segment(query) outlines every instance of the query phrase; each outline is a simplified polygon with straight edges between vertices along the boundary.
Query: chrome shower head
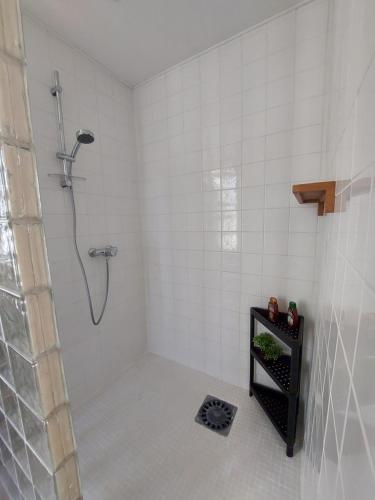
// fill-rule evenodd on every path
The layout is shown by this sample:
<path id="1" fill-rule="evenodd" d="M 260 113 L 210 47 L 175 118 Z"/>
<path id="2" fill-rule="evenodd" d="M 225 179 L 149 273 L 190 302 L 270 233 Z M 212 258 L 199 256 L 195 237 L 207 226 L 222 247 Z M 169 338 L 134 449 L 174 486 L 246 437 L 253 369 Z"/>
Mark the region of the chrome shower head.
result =
<path id="1" fill-rule="evenodd" d="M 77 142 L 81 143 L 82 144 L 89 144 L 93 142 L 94 142 L 94 134 L 92 131 L 85 129 L 81 129 L 77 131 L 76 136 Z"/>
<path id="2" fill-rule="evenodd" d="M 81 145 L 82 144 L 91 144 L 95 140 L 93 132 L 89 130 L 83 129 L 81 129 L 76 132 L 76 143 L 73 148 L 71 155 L 72 159 L 74 160 L 76 156 Z"/>

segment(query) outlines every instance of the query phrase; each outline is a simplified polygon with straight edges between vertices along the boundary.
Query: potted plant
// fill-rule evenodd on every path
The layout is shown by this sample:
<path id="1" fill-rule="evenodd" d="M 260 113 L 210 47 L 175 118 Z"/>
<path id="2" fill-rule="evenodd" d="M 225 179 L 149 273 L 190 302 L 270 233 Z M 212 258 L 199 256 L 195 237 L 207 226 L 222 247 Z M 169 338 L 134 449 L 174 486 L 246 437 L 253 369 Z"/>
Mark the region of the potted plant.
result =
<path id="1" fill-rule="evenodd" d="M 264 332 L 255 336 L 253 340 L 254 346 L 260 349 L 265 359 L 269 361 L 275 361 L 282 355 L 283 351 L 282 347 L 280 345 L 270 333 Z"/>

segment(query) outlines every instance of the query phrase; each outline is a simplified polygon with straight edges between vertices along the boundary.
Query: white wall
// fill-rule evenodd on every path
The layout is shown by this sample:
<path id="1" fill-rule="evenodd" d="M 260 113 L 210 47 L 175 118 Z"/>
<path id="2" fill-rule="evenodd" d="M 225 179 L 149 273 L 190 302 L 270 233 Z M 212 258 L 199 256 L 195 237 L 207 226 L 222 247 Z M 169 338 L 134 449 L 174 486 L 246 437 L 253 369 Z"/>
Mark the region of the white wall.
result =
<path id="1" fill-rule="evenodd" d="M 132 91 L 116 80 L 103 68 L 56 38 L 52 34 L 25 15 L 23 19 L 28 67 L 28 77 L 33 129 L 37 151 L 37 160 L 43 213 L 57 314 L 58 324 L 69 394 L 74 408 L 107 385 L 145 349 L 143 282 L 140 243 L 140 224 L 136 184 L 135 142 L 133 130 Z M 103 260 L 90 260 L 86 251 L 92 246 L 116 245 L 119 249 L 118 256 L 110 261 L 111 281 L 108 308 L 99 328 L 91 325 L 87 300 L 81 275 L 73 250 L 72 237 L 72 214 L 68 193 L 61 189 L 57 179 L 48 177 L 48 173 L 56 173 L 62 171 L 55 157 L 57 149 L 57 133 L 55 99 L 50 95 L 51 75 L 54 69 L 59 69 L 63 91 L 63 102 L 67 148 L 71 148 L 75 139 L 75 131 L 80 128 L 89 128 L 95 132 L 95 143 L 81 147 L 74 169 L 74 174 L 87 177 L 87 181 L 77 181 L 75 185 L 78 220 L 79 245 L 89 272 L 90 285 L 95 297 L 96 312 L 104 299 L 105 283 L 105 265 Z"/>
<path id="2" fill-rule="evenodd" d="M 297 300 L 300 312 L 310 318 L 313 314 L 314 263 L 317 224 L 316 207 L 299 207 L 291 194 L 291 183 L 317 180 L 320 176 L 323 102 L 327 20 L 327 2 L 318 1 L 292 11 L 167 71 L 136 89 L 136 109 L 146 288 L 148 344 L 150 350 L 235 384 L 247 387 L 249 368 L 249 306 L 266 306 L 269 296 L 276 294 L 284 311 L 289 300 Z"/>
<path id="3" fill-rule="evenodd" d="M 374 346 L 375 286 L 373 259 L 375 252 L 374 119 L 375 58 L 375 3 L 371 0 L 331 0 L 327 74 L 326 69 L 327 2 L 318 0 L 267 23 L 163 73 L 136 89 L 137 135 L 146 286 L 148 349 L 233 383 L 248 387 L 248 315 L 250 305 L 266 305 L 269 295 L 278 295 L 283 308 L 290 299 L 297 300 L 301 312 L 311 321 L 307 339 L 306 368 L 313 374 L 306 418 L 305 455 L 303 483 L 304 497 L 309 500 L 371 498 L 375 484 L 375 454 L 373 370 Z M 130 91 L 107 76 L 103 70 L 25 19 L 34 130 L 36 137 L 47 236 L 69 389 L 76 401 L 92 395 L 101 384 L 108 381 L 144 347 L 142 291 L 138 216 L 135 189 L 136 176 L 131 133 Z M 68 138 L 80 125 L 98 129 L 96 143 L 81 150 L 78 170 L 90 180 L 80 186 L 81 247 L 110 242 L 120 245 L 120 256 L 111 263 L 115 269 L 110 308 L 102 329 L 91 329 L 82 284 L 72 252 L 69 230 L 70 210 L 62 192 L 46 174 L 59 169 L 53 156 L 57 147 L 53 100 L 48 98 L 51 71 L 57 67 L 62 71 Z M 315 207 L 298 207 L 289 191 L 294 182 L 337 179 L 336 213 L 317 220 Z M 90 276 L 93 285 L 104 278 L 91 269 Z M 313 337 L 311 326 L 315 326 L 314 360 L 309 354 Z M 326 78 L 330 93 L 324 97 Z"/>
<path id="4" fill-rule="evenodd" d="M 369 499 L 374 497 L 375 485 L 375 400 L 374 377 L 375 341 L 375 275 L 374 271 L 375 241 L 375 53 L 375 2 L 371 0 L 332 0 L 329 36 L 329 112 L 327 116 L 327 152 L 324 163 L 323 177 L 337 181 L 335 214 L 321 220 L 319 239 L 321 276 L 318 289 L 319 304 L 311 388 L 307 416 L 307 428 L 305 437 L 306 457 L 303 482 L 305 500 L 345 499 Z"/>

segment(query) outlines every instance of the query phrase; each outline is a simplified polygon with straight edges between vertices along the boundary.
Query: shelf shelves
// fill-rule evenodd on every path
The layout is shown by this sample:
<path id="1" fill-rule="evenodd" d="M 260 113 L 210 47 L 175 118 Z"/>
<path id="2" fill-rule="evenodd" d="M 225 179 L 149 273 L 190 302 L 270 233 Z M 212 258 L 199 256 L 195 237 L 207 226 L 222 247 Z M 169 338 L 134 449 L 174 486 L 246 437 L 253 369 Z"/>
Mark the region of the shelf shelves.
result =
<path id="1" fill-rule="evenodd" d="M 279 317 L 276 323 L 271 322 L 268 318 L 268 313 L 267 309 L 257 308 L 251 308 L 251 314 L 271 332 L 276 336 L 289 347 L 291 348 L 298 344 L 302 344 L 303 336 L 304 320 L 303 316 L 299 316 L 299 323 L 298 328 L 292 328 L 288 325 L 287 320 L 287 313 L 279 313 Z"/>
<path id="2" fill-rule="evenodd" d="M 335 202 L 335 195 L 336 181 L 326 181 L 324 182 L 320 182 L 301 184 L 293 185 L 292 191 L 296 198 L 300 204 L 311 203 L 318 203 L 318 216 L 320 216 L 334 212 Z"/>
<path id="3" fill-rule="evenodd" d="M 284 393 L 288 393 L 290 388 L 290 368 L 291 360 L 290 356 L 286 355 L 282 355 L 278 360 L 274 361 L 266 360 L 263 355 L 261 350 L 253 346 L 251 348 L 251 353 L 254 357 L 268 373 L 273 380 Z"/>
<path id="4" fill-rule="evenodd" d="M 286 396 L 279 392 L 266 386 L 254 382 L 252 389 L 253 394 L 256 398 L 268 416 L 285 443 L 287 439 L 288 419 L 288 400 Z"/>
<path id="5" fill-rule="evenodd" d="M 299 398 L 304 320 L 303 316 L 299 316 L 299 324 L 297 329 L 288 326 L 286 313 L 280 313 L 277 323 L 271 322 L 268 318 L 268 310 L 260 308 L 250 308 L 250 383 L 249 394 L 255 397 L 287 445 L 286 455 L 292 458 L 295 440 Z M 253 345 L 253 341 L 256 329 L 255 324 L 256 320 L 260 323 L 290 348 L 290 355 L 284 354 L 275 361 L 266 360 L 260 349 Z M 276 390 L 258 383 L 254 381 L 254 365 L 255 361 L 261 365 L 275 383 L 280 390 Z"/>

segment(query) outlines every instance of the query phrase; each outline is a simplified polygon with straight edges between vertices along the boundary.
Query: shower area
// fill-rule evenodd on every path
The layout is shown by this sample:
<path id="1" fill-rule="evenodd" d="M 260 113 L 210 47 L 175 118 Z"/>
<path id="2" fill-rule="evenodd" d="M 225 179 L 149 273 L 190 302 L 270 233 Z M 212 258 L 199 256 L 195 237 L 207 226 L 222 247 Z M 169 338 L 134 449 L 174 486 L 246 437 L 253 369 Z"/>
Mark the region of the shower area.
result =
<path id="1" fill-rule="evenodd" d="M 255 2 L 247 24 L 146 74 L 126 80 L 123 62 L 115 57 L 106 59 L 86 30 L 77 42 L 77 25 L 57 1 L 20 1 L 25 61 L 26 82 L 32 132 L 30 151 L 35 152 L 41 213 L 59 341 L 74 436 L 67 457 L 78 456 L 81 496 L 68 490 L 51 496 L 36 475 L 29 457 L 21 463 L 13 448 L 11 419 L 3 408 L 4 392 L 14 388 L 4 377 L 4 360 L 0 359 L 0 498 L 8 500 L 204 500 L 353 500 L 355 479 L 361 476 L 361 500 L 370 500 L 375 484 L 375 435 L 371 421 L 375 400 L 367 381 L 373 376 L 369 359 L 374 353 L 375 280 L 373 271 L 375 194 L 374 152 L 372 144 L 375 67 L 375 39 L 372 32 L 375 11 L 370 0 L 320 0 Z M 281 311 L 287 311 L 289 300 L 296 301 L 305 323 L 297 438 L 293 459 L 285 455 L 285 445 L 256 400 L 249 397 L 250 357 L 250 307 L 266 308 L 272 296 L 277 296 Z M 336 180 L 335 212 L 318 218 L 316 204 L 300 205 L 292 194 L 292 185 Z M 220 435 L 198 424 L 196 415 L 205 398 L 213 396 L 235 408 L 228 431 Z M 211 1 L 192 3 L 216 25 L 215 18 L 224 6 Z M 102 2 L 95 0 L 95 7 L 84 20 L 112 31 L 98 20 Z M 121 1 L 108 1 L 108 10 L 121 19 L 128 7 Z M 255 379 L 270 388 L 278 387 L 260 366 L 255 371 Z M 32 450 L 22 412 L 20 434 L 25 435 L 25 450 Z M 3 333 L 0 347 L 11 352 L 14 346 Z M 15 59 L 0 45 L 0 62 Z M 89 0 L 79 0 L 76 8 L 82 13 Z M 9 456 L 15 471 L 14 478 L 4 459 Z M 167 39 L 169 45 L 177 35 L 171 27 Z M 192 45 L 193 30 L 183 39 Z M 155 10 L 155 24 L 165 26 Z M 26 401 L 17 393 L 20 411 Z M 136 1 L 131 11 L 138 23 Z M 119 27 L 113 18 L 113 37 Z M 59 19 L 68 29 L 59 31 Z M 189 2 L 180 1 L 182 13 Z M 134 75 L 141 70 L 134 60 Z M 0 143 L 4 140 L 0 118 Z M 144 58 L 153 53 L 148 45 Z"/>
<path id="2" fill-rule="evenodd" d="M 64 365 L 71 401 L 78 406 L 89 400 L 106 388 L 145 351 L 146 339 L 140 222 L 136 180 L 136 161 L 133 126 L 132 91 L 78 50 L 64 43 L 39 23 L 24 14 L 23 23 L 29 74 L 28 82 L 34 137 L 37 153 L 40 191 L 53 288 L 60 339 L 65 356 Z"/>

